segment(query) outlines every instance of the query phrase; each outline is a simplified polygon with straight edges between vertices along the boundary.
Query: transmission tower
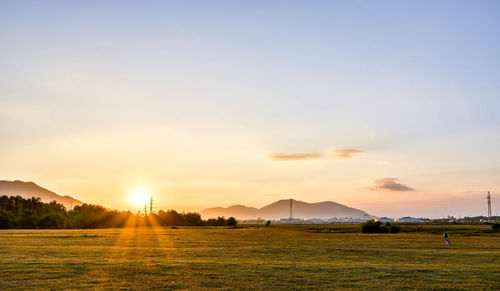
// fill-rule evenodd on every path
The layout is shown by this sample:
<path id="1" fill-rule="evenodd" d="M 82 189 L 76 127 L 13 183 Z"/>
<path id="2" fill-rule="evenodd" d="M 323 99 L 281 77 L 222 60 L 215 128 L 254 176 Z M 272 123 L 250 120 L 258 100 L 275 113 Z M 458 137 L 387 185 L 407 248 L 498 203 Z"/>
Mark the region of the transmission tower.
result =
<path id="1" fill-rule="evenodd" d="M 488 190 L 487 197 L 488 213 L 488 221 L 491 221 L 492 212 L 491 209 L 491 198 L 490 193 Z"/>
<path id="2" fill-rule="evenodd" d="M 153 196 L 150 196 L 150 214 L 154 213 L 153 212 L 153 207 L 154 203 Z"/>
<path id="3" fill-rule="evenodd" d="M 293 214 L 292 203 L 293 199 L 290 199 L 290 210 L 289 223 L 292 223 L 293 218 Z"/>
<path id="4" fill-rule="evenodd" d="M 145 203 L 144 208 L 144 216 L 147 216 L 147 203 Z"/>

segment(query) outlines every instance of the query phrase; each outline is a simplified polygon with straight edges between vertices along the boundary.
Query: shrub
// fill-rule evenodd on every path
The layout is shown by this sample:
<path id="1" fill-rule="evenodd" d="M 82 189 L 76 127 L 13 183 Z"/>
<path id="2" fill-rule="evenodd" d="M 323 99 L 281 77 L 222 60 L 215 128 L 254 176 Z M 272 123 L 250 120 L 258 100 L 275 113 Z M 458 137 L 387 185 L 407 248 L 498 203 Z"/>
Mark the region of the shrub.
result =
<path id="1" fill-rule="evenodd" d="M 361 229 L 362 233 L 388 233 L 389 231 L 388 227 L 384 226 L 381 221 L 369 220 L 361 225 Z"/>
<path id="2" fill-rule="evenodd" d="M 396 225 L 392 225 L 390 228 L 390 233 L 399 233 L 401 229 L 401 227 Z"/>
<path id="3" fill-rule="evenodd" d="M 271 220 L 267 220 L 269 221 L 266 221 L 265 226 L 270 226 L 271 224 Z"/>
<path id="4" fill-rule="evenodd" d="M 496 232 L 499 231 L 500 231 L 500 223 L 498 222 L 492 225 L 492 230 Z"/>
<path id="5" fill-rule="evenodd" d="M 226 222 L 228 226 L 235 226 L 237 223 L 236 219 L 233 217 L 229 217 Z"/>

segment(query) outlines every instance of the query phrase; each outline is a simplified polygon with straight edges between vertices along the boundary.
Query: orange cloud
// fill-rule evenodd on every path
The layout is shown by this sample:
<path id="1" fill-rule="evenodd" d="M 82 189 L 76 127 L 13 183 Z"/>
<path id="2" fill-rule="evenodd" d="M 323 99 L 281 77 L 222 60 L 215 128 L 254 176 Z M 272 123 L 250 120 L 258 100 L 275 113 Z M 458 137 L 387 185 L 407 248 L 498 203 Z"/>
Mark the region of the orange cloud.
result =
<path id="1" fill-rule="evenodd" d="M 340 149 L 336 150 L 333 150 L 333 156 L 337 158 L 349 158 L 353 157 L 353 156 L 364 152 L 364 151 L 352 149 Z"/>
<path id="2" fill-rule="evenodd" d="M 402 184 L 396 182 L 398 181 L 398 180 L 394 178 L 382 178 L 374 181 L 375 186 L 368 188 L 374 191 L 382 190 L 385 191 L 385 190 L 392 191 L 414 191 L 414 189 Z"/>
<path id="3" fill-rule="evenodd" d="M 288 161 L 293 160 L 304 160 L 321 158 L 322 156 L 321 154 L 317 153 L 297 153 L 293 154 L 279 153 L 272 153 L 268 156 L 272 159 L 277 161 L 281 161 L 288 160 Z"/>

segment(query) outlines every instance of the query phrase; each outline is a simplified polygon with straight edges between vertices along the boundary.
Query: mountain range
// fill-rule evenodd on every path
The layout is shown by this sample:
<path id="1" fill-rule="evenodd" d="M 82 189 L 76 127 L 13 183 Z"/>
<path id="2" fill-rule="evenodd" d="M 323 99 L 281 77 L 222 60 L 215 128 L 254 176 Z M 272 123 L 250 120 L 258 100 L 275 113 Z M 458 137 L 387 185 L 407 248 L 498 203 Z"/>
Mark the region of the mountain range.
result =
<path id="1" fill-rule="evenodd" d="M 67 209 L 71 209 L 75 206 L 82 205 L 83 202 L 66 195 L 62 196 L 42 187 L 41 187 L 33 182 L 26 182 L 17 180 L 13 181 L 0 180 L 0 196 L 6 195 L 7 196 L 20 196 L 26 199 L 34 197 L 39 197 L 42 201 L 47 203 L 55 200 L 59 203 L 64 205 Z"/>
<path id="2" fill-rule="evenodd" d="M 226 217 L 234 217 L 238 219 L 255 219 L 259 218 L 266 219 L 273 219 L 288 218 L 290 215 L 290 200 L 292 204 L 293 217 L 306 219 L 317 218 L 342 218 L 346 217 L 351 218 L 372 218 L 374 217 L 361 210 L 330 201 L 311 203 L 290 199 L 283 199 L 268 205 L 261 208 L 249 207 L 241 205 L 235 205 L 227 207 L 218 207 L 205 209 L 200 212 L 203 218 L 213 218 L 221 216 Z M 33 182 L 13 181 L 0 180 L 0 196 L 4 195 L 9 196 L 20 196 L 26 199 L 33 197 L 39 197 L 42 201 L 47 203 L 53 201 L 63 204 L 66 208 L 71 209 L 75 206 L 82 205 L 83 202 L 67 195 L 62 196 L 38 185 Z"/>
<path id="3" fill-rule="evenodd" d="M 267 219 L 273 219 L 288 218 L 290 215 L 290 199 L 283 199 L 268 205 L 261 208 L 248 207 L 241 205 L 234 205 L 226 208 L 222 207 L 208 208 L 200 212 L 203 218 L 212 218 L 220 216 L 229 217 L 234 217 L 238 219 L 254 219 L 258 218 Z M 374 217 L 361 210 L 349 207 L 332 201 L 328 201 L 313 203 L 309 203 L 292 199 L 292 205 L 293 217 L 298 218 L 310 219 L 315 218 L 322 219 L 335 217 L 340 218 L 346 217 L 351 218 L 371 218 Z"/>

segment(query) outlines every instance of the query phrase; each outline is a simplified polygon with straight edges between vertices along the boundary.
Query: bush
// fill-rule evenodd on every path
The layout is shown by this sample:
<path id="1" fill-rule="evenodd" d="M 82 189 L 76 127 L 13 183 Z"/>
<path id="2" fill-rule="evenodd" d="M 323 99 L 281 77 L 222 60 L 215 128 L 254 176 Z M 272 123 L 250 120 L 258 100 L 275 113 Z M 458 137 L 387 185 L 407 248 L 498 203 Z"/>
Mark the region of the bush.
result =
<path id="1" fill-rule="evenodd" d="M 392 225 L 390 228 L 390 233 L 399 233 L 401 229 L 401 227 L 396 225 Z"/>
<path id="2" fill-rule="evenodd" d="M 266 221 L 265 226 L 270 226 L 271 224 L 271 220 L 267 220 L 269 221 Z"/>
<path id="3" fill-rule="evenodd" d="M 213 218 L 206 220 L 205 225 L 212 226 L 235 226 L 237 223 L 236 219 L 233 217 L 228 218 L 227 220 L 223 217 L 218 217 L 217 219 Z"/>
<path id="4" fill-rule="evenodd" d="M 233 217 L 229 217 L 226 222 L 228 226 L 236 226 L 237 222 L 235 218 Z"/>
<path id="5" fill-rule="evenodd" d="M 362 233 L 388 233 L 389 231 L 388 227 L 384 226 L 380 221 L 371 220 L 366 222 L 361 225 L 361 229 Z"/>
<path id="6" fill-rule="evenodd" d="M 496 232 L 499 231 L 500 231 L 500 223 L 496 222 L 498 223 L 493 224 L 492 226 L 492 230 Z"/>

